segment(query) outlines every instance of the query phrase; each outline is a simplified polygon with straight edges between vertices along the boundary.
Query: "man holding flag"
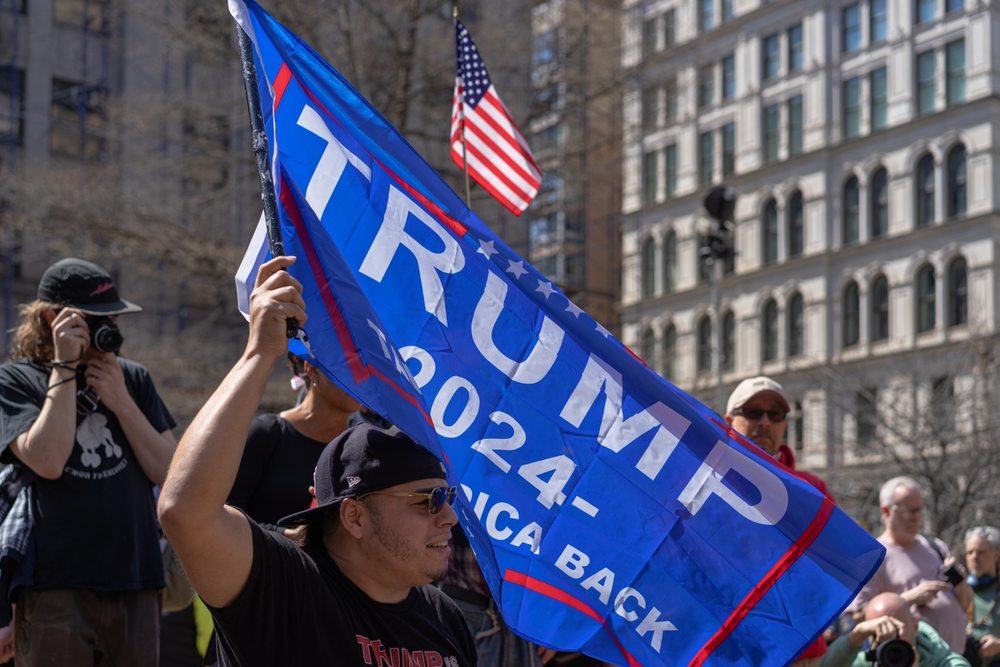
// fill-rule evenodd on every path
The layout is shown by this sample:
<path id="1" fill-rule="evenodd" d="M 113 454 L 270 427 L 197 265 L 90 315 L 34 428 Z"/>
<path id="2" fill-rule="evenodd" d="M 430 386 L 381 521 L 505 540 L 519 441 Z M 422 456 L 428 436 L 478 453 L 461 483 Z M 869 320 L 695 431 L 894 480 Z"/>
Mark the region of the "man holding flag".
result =
<path id="1" fill-rule="evenodd" d="M 278 199 L 276 232 L 299 261 L 287 268 L 300 285 L 310 319 L 303 326 L 315 364 L 370 408 L 385 416 L 446 465 L 447 475 L 420 484 L 459 486 L 455 509 L 504 621 L 519 635 L 549 649 L 577 650 L 617 665 L 784 666 L 816 638 L 878 567 L 885 550 L 829 500 L 718 419 L 710 410 L 652 373 L 604 329 L 501 241 L 341 76 L 251 0 L 230 0 L 230 9 L 253 42 L 257 79 L 248 84 L 259 92 L 270 155 L 259 162 Z M 255 383 L 241 400 L 256 405 Z M 428 531 L 429 546 L 445 535 Z"/>
<path id="2" fill-rule="evenodd" d="M 331 442 L 320 456 L 315 477 L 317 507 L 285 518 L 280 523 L 305 525 L 302 549 L 284 537 L 265 530 L 225 502 L 237 474 L 250 424 L 273 368 L 287 354 L 286 322 L 289 317 L 302 324 L 306 321 L 300 283 L 284 271 L 295 259 L 282 256 L 261 266 L 251 304 L 250 332 L 247 350 L 192 423 L 179 446 L 159 500 L 159 518 L 197 592 L 212 610 L 218 632 L 221 667 L 260 665 L 381 665 L 386 659 L 401 667 L 476 667 L 476 653 L 471 635 L 455 603 L 428 583 L 443 576 L 449 551 L 450 528 L 458 521 L 451 507 L 457 489 L 445 486 L 445 467 L 434 455 L 401 433 L 390 433 L 364 423 L 347 430 Z"/>

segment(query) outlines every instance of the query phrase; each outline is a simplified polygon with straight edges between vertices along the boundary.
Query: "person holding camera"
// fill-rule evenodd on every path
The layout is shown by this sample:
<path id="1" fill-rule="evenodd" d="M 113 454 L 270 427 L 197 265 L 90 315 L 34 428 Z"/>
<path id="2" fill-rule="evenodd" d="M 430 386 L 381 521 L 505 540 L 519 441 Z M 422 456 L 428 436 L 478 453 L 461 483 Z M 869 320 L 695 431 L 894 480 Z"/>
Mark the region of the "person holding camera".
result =
<path id="1" fill-rule="evenodd" d="M 895 477 L 882 485 L 879 496 L 880 509 L 886 530 L 877 539 L 886 547 L 886 554 L 882 564 L 873 577 L 868 581 L 847 610 L 859 615 L 876 595 L 886 592 L 898 593 L 911 607 L 911 612 L 917 619 L 928 622 L 955 652 L 962 653 L 966 647 L 966 609 L 972 600 L 972 592 L 965 580 L 965 573 L 950 554 L 946 545 L 939 539 L 926 537 L 920 534 L 923 506 L 922 489 L 916 481 L 908 477 Z"/>
<path id="2" fill-rule="evenodd" d="M 0 367 L 0 434 L 5 447 L 0 462 L 25 465 L 35 476 L 30 490 L 34 556 L 29 585 L 19 591 L 14 622 L 16 665 L 92 665 L 153 667 L 157 666 L 160 608 L 158 589 L 165 587 L 152 486 L 163 483 L 176 445 L 171 429 L 176 425 L 143 365 L 118 357 L 123 339 L 116 316 L 142 309 L 120 298 L 111 276 L 99 265 L 69 257 L 49 267 L 40 281 L 36 300 L 20 308 L 21 320 L 14 337 L 10 362 Z"/>
<path id="3" fill-rule="evenodd" d="M 930 624 L 918 620 L 911 614 L 909 602 L 897 593 L 886 592 L 873 597 L 865 608 L 863 621 L 859 622 L 848 634 L 840 636 L 832 643 L 820 662 L 820 667 L 864 667 L 873 663 L 883 667 L 969 667 L 969 663 L 962 655 L 951 650 Z M 869 651 L 861 651 L 867 641 Z"/>
<path id="4" fill-rule="evenodd" d="M 966 561 L 969 573 L 966 581 L 973 591 L 973 600 L 969 615 L 968 629 L 971 640 L 966 655 L 972 663 L 977 657 L 983 666 L 1000 664 L 1000 598 L 997 577 L 1000 554 L 1000 530 L 991 526 L 982 526 L 970 529 L 965 535 L 965 545 Z"/>

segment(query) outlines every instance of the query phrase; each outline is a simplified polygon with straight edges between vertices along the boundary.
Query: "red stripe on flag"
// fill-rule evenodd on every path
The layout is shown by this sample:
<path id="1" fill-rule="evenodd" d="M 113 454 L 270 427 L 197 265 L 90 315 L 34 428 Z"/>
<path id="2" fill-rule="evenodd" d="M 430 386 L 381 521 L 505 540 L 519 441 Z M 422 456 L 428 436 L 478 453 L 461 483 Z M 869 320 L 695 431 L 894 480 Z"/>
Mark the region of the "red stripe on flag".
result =
<path id="1" fill-rule="evenodd" d="M 612 640 L 622 653 L 631 667 L 643 667 L 640 663 L 622 646 L 611 632 L 604 620 L 600 615 L 583 602 L 565 592 L 557 587 L 533 578 L 525 574 L 506 569 L 504 573 L 504 580 L 513 584 L 522 586 L 531 591 L 555 600 L 576 610 L 599 622 L 609 634 Z"/>
<path id="2" fill-rule="evenodd" d="M 273 108 L 277 109 L 289 82 L 292 77 L 292 73 L 286 64 L 282 63 L 273 85 L 274 93 L 274 99 Z"/>
<path id="3" fill-rule="evenodd" d="M 705 661 L 731 634 L 753 608 L 811 545 L 827 523 L 834 509 L 834 502 L 824 495 L 823 503 L 816 515 L 807 528 L 734 610 L 729 617 L 689 663 L 688 667 L 700 667 Z"/>
<path id="4" fill-rule="evenodd" d="M 517 184 L 512 180 L 500 169 L 493 167 L 489 171 L 493 178 L 507 187 L 513 194 L 518 196 L 525 201 L 529 202 L 531 198 L 525 188 Z M 467 154 L 478 159 L 481 164 L 490 166 L 491 162 L 473 143 L 467 141 L 466 148 Z M 534 186 L 537 188 L 537 181 Z"/>
<path id="5" fill-rule="evenodd" d="M 509 129 L 503 127 L 485 110 L 481 112 L 477 110 L 468 114 L 469 126 L 474 127 L 477 122 L 487 125 L 497 133 L 508 145 L 513 152 L 521 156 L 529 166 L 534 167 L 537 171 L 537 166 L 531 154 L 519 143 L 517 134 L 512 134 Z M 534 174 L 528 174 L 521 165 L 514 163 L 501 147 L 496 147 L 497 153 L 505 158 L 505 162 L 514 166 L 526 180 L 538 180 Z M 512 125 L 511 130 L 516 131 L 516 127 Z M 484 132 L 479 132 L 479 136 L 484 136 Z"/>
<path id="6" fill-rule="evenodd" d="M 447 213 L 427 197 L 418 191 L 414 187 L 390 170 L 372 154 L 362 147 L 362 149 L 405 189 L 409 193 L 428 209 L 431 214 L 437 217 L 439 221 L 461 237 L 467 233 L 468 227 Z M 333 121 L 346 130 L 340 122 L 301 82 L 296 79 L 302 89 L 313 102 Z"/>
<path id="7" fill-rule="evenodd" d="M 497 155 L 510 170 L 518 175 L 525 183 L 534 185 L 537 188 L 539 181 L 533 174 L 529 174 L 524 168 L 510 157 L 488 134 L 478 127 L 476 123 L 470 122 L 467 126 L 471 134 L 473 134 Z M 508 186 L 518 190 L 525 190 L 520 186 Z M 497 171 L 498 174 L 502 172 Z"/>
<path id="8" fill-rule="evenodd" d="M 414 397 L 372 365 L 366 365 L 361 362 L 360 356 L 338 304 L 329 287 L 329 282 L 308 230 L 305 225 L 301 212 L 283 176 L 281 186 L 281 202 L 295 226 L 298 237 L 302 242 L 313 277 L 319 287 L 321 296 L 342 348 L 356 384 L 360 384 L 373 375 L 387 384 L 399 395 L 418 409 L 428 424 L 433 426 L 433 421 L 420 404 Z"/>

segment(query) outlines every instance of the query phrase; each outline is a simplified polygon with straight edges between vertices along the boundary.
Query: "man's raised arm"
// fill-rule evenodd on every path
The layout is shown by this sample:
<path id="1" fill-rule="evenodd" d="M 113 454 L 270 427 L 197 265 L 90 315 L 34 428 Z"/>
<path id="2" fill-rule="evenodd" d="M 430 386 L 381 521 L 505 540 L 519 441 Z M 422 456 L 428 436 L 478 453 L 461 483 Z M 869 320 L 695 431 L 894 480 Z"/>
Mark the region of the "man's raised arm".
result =
<path id="1" fill-rule="evenodd" d="M 190 425 L 178 446 L 159 500 L 158 511 L 163 529 L 176 551 L 196 591 L 207 604 L 217 607 L 229 605 L 242 590 L 249 576 L 253 560 L 252 538 L 246 516 L 224 504 L 236 477 L 250 426 L 274 366 L 287 352 L 286 320 L 293 317 L 301 326 L 306 320 L 300 284 L 283 269 L 295 262 L 293 257 L 279 257 L 261 266 L 251 299 L 249 338 L 245 352 Z"/>

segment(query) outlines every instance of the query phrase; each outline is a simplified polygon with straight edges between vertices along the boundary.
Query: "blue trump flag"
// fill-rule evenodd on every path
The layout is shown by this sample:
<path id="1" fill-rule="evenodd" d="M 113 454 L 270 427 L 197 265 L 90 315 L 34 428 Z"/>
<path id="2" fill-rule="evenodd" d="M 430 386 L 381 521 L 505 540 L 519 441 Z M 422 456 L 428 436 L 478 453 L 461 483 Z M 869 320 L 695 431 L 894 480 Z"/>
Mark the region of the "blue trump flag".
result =
<path id="1" fill-rule="evenodd" d="M 456 510 L 506 622 L 519 634 L 547 647 L 578 650 L 619 665 L 786 665 L 838 615 L 879 565 L 885 549 L 816 489 L 733 432 L 709 410 L 650 371 L 619 342 L 495 236 L 368 102 L 298 37 L 287 31 L 252 0 L 230 0 L 231 12 L 252 38 L 286 252 L 299 258 L 290 271 L 303 285 L 309 319 L 305 326 L 315 363 L 366 405 L 385 416 L 447 462 L 449 477 L 463 488 Z M 253 246 L 238 283 L 252 284 L 255 264 L 267 253 Z"/>

